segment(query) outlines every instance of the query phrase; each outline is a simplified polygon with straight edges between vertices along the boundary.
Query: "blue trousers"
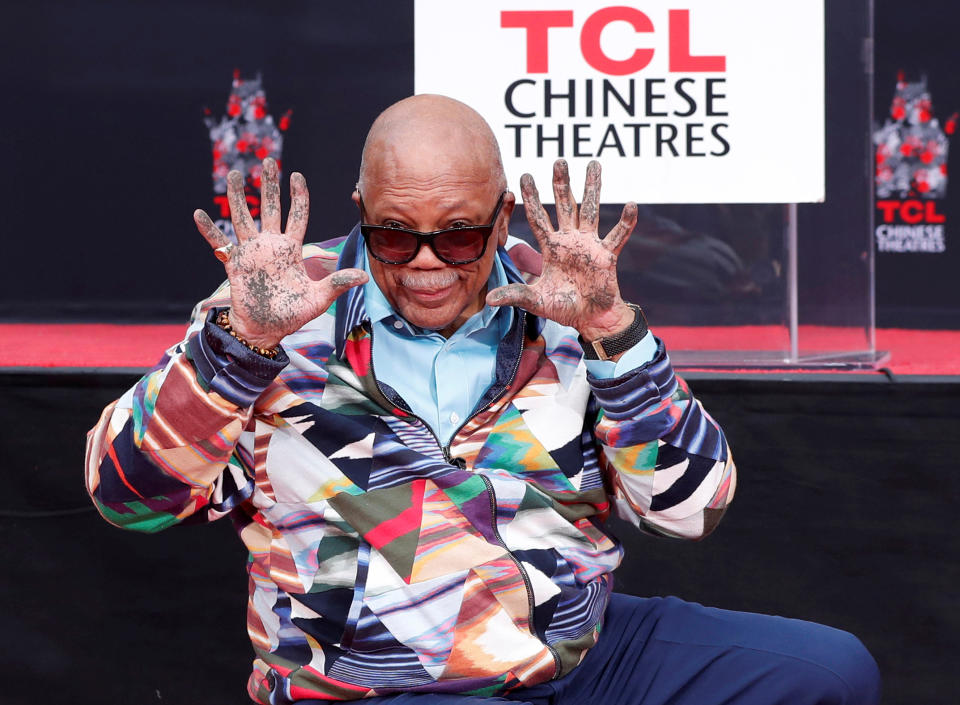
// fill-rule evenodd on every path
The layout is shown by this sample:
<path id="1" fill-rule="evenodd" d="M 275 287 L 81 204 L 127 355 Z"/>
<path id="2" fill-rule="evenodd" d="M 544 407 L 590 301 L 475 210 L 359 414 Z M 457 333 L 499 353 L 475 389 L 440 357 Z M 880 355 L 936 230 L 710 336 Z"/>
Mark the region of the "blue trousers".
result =
<path id="1" fill-rule="evenodd" d="M 642 598 L 613 594 L 599 640 L 573 672 L 560 679 L 493 698 L 444 694 L 403 694 L 365 699 L 365 705 L 781 705 L 875 705 L 880 699 L 880 677 L 875 661 L 857 638 L 848 633 L 811 622 L 710 608 L 673 598 Z"/>

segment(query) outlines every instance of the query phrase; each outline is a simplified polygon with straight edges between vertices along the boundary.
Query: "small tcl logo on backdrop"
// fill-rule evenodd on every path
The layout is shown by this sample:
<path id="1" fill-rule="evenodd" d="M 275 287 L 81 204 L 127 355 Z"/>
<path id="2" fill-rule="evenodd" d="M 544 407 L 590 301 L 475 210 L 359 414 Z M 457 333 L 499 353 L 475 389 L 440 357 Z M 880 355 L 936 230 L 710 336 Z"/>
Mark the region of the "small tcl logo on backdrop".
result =
<path id="1" fill-rule="evenodd" d="M 586 63 L 597 71 L 609 75 L 620 76 L 636 73 L 647 67 L 653 59 L 656 48 L 636 48 L 630 57 L 623 59 L 613 58 L 606 53 L 601 43 L 601 34 L 613 22 L 628 22 L 637 34 L 655 34 L 657 30 L 648 15 L 636 8 L 627 6 L 612 6 L 599 9 L 588 16 L 580 29 L 579 48 Z M 554 28 L 573 28 L 575 15 L 572 10 L 501 11 L 501 27 L 524 29 L 526 42 L 526 73 L 549 73 L 550 30 Z M 670 9 L 668 13 L 667 42 L 669 72 L 724 72 L 726 68 L 726 57 L 722 55 L 692 55 L 690 33 L 691 14 L 689 9 Z M 570 50 L 567 42 L 561 50 Z"/>

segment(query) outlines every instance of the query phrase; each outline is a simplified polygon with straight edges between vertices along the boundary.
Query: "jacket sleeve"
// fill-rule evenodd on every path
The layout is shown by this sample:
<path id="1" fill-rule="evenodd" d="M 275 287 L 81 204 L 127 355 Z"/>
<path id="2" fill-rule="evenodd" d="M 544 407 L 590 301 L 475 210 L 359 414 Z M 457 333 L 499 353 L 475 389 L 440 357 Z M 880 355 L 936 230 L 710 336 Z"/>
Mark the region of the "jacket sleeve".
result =
<path id="1" fill-rule="evenodd" d="M 253 463 L 236 444 L 253 416 L 254 403 L 289 360 L 283 351 L 272 361 L 246 348 L 213 322 L 218 306 L 230 302 L 224 287 L 196 308 L 185 339 L 168 350 L 160 362 L 120 399 L 110 404 L 88 436 L 85 463 L 86 486 L 93 502 L 106 520 L 125 529 L 156 532 L 191 517 L 199 521 L 217 519 L 253 493 L 254 484 L 249 469 Z"/>
<path id="2" fill-rule="evenodd" d="M 688 386 L 673 370 L 662 342 L 658 341 L 657 353 L 652 361 L 617 377 L 604 379 L 588 376 L 595 400 L 599 407 L 594 432 L 614 509 L 620 517 L 653 534 L 692 539 L 702 538 L 714 529 L 735 494 L 736 470 L 723 432 L 692 395 Z"/>

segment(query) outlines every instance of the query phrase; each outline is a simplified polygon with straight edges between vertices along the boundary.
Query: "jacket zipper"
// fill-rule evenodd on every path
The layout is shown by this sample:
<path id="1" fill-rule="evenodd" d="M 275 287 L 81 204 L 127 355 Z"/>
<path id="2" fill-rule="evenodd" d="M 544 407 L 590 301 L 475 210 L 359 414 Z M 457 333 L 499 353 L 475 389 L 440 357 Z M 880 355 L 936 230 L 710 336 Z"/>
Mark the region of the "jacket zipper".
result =
<path id="1" fill-rule="evenodd" d="M 535 607 L 532 584 L 526 570 L 505 544 L 497 527 L 496 500 L 492 482 L 484 475 L 478 474 L 486 488 L 490 502 L 491 518 L 491 528 L 500 546 L 506 550 L 508 555 L 517 568 L 523 580 L 528 599 L 528 619 L 531 633 L 534 634 L 534 611 Z M 476 412 L 468 416 L 452 434 L 451 439 L 473 418 L 487 410 L 503 396 L 516 377 L 524 349 L 525 335 L 521 335 L 520 346 L 513 369 L 507 382 L 500 392 Z M 447 464 L 454 465 L 449 444 L 442 444 L 438 436 L 424 420 L 411 411 L 410 415 L 415 418 L 431 433 Z M 371 340 L 371 355 L 370 359 L 371 371 L 375 384 L 385 399 L 389 399 L 377 378 L 373 360 L 373 332 L 372 327 L 369 333 Z M 555 663 L 554 679 L 559 675 L 561 668 L 559 656 L 555 649 L 544 641 L 544 645 L 549 651 Z M 526 311 L 520 310 L 520 323 L 521 331 L 525 326 Z"/>
<path id="2" fill-rule="evenodd" d="M 457 428 L 451 436 L 451 439 L 455 438 L 457 434 L 468 422 L 491 407 L 495 403 L 503 396 L 514 380 L 520 364 L 525 345 L 525 335 L 521 335 L 520 346 L 513 369 L 505 386 L 489 401 L 474 413 L 468 416 Z M 525 323 L 526 311 L 520 310 L 520 327 L 522 331 L 525 327 Z M 449 445 L 441 447 L 446 458 L 450 457 Z"/>

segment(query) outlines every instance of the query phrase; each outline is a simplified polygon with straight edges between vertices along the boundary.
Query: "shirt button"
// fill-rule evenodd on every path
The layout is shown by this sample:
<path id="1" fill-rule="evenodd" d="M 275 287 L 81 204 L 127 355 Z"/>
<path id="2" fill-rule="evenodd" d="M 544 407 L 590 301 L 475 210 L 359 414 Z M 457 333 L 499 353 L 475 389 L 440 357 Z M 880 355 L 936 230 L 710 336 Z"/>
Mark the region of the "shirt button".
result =
<path id="1" fill-rule="evenodd" d="M 460 419 L 459 415 L 455 412 L 451 412 L 450 417 L 450 422 L 454 424 L 458 423 Z"/>
<path id="2" fill-rule="evenodd" d="M 393 327 L 398 330 L 402 329 L 403 328 L 403 324 L 400 320 L 395 320 L 393 324 Z"/>

